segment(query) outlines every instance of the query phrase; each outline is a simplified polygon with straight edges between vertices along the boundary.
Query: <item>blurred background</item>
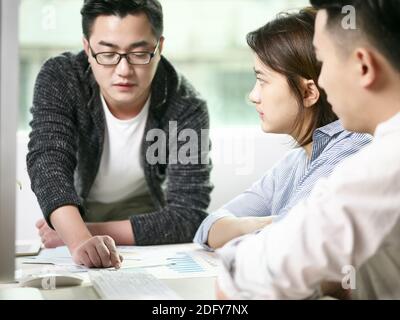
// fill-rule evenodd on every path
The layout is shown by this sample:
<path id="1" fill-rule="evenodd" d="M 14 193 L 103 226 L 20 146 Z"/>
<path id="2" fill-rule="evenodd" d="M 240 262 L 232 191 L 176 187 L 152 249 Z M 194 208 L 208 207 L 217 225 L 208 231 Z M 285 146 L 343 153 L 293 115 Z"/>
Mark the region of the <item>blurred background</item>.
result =
<path id="1" fill-rule="evenodd" d="M 248 102 L 247 96 L 254 82 L 254 76 L 252 68 L 252 55 L 246 43 L 246 34 L 260 27 L 282 10 L 297 8 L 307 5 L 308 1 L 298 0 L 160 0 L 163 6 L 165 21 L 165 45 L 164 54 L 195 86 L 208 101 L 212 127 L 258 126 L 258 119 Z M 30 117 L 29 109 L 31 104 L 34 81 L 43 62 L 50 57 L 65 51 L 79 51 L 82 47 L 82 37 L 80 9 L 84 0 L 22 0 L 20 11 L 21 79 L 21 105 L 19 126 L 21 130 L 27 130 Z"/>
<path id="2" fill-rule="evenodd" d="M 212 158 L 214 165 L 212 180 L 215 186 L 212 196 L 211 211 L 246 189 L 254 182 L 293 146 L 291 140 L 285 136 L 269 135 L 261 132 L 258 115 L 248 100 L 248 95 L 255 81 L 252 53 L 246 42 L 246 34 L 262 26 L 282 11 L 298 9 L 309 4 L 307 0 L 160 0 L 164 10 L 165 38 L 164 54 L 174 65 L 196 88 L 208 102 L 211 125 L 211 138 L 213 142 Z M 41 66 L 47 59 L 66 51 L 78 52 L 82 47 L 82 35 L 80 10 L 84 0 L 21 0 L 20 12 L 20 105 L 18 143 L 18 177 L 23 187 L 17 194 L 18 225 L 17 239 L 31 239 L 36 237 L 34 222 L 42 216 L 30 187 L 25 161 L 31 115 L 29 111 L 32 102 L 34 82 Z"/>

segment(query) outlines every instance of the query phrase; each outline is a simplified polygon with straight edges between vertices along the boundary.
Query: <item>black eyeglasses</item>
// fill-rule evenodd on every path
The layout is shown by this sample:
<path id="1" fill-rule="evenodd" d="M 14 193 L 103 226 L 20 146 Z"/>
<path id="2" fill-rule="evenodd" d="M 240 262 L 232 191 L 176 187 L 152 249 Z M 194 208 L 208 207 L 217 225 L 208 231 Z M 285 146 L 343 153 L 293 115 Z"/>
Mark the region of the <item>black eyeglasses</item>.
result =
<path id="1" fill-rule="evenodd" d="M 116 52 L 103 52 L 95 53 L 91 47 L 89 42 L 89 47 L 91 51 L 93 57 L 97 62 L 98 64 L 106 66 L 113 66 L 118 65 L 122 58 L 125 57 L 128 63 L 132 65 L 145 65 L 149 64 L 154 57 L 159 47 L 160 40 L 158 40 L 157 44 L 153 52 L 141 51 L 134 52 L 130 52 L 123 54 Z"/>

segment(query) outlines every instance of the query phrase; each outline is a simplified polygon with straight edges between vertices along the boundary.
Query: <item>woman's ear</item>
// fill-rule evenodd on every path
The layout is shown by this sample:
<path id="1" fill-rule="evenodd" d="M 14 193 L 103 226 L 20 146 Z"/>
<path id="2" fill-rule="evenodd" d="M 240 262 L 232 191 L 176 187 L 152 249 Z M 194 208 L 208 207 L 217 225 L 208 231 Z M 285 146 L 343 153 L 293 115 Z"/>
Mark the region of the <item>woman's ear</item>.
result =
<path id="1" fill-rule="evenodd" d="M 317 86 L 313 80 L 309 80 L 303 79 L 303 84 L 302 82 L 303 88 L 303 104 L 306 108 L 311 107 L 317 103 L 320 97 L 320 92 Z"/>

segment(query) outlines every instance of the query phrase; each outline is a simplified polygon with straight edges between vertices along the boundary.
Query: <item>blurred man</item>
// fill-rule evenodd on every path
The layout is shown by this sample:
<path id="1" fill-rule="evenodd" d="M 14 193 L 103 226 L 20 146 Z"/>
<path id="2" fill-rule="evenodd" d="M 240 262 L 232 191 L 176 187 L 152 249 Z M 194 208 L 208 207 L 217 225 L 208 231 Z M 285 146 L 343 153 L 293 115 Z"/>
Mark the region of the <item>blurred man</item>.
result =
<path id="1" fill-rule="evenodd" d="M 319 82 L 327 92 L 329 100 L 347 130 L 373 134 L 375 138 L 373 143 L 338 166 L 329 178 L 320 180 L 307 200 L 294 207 L 285 219 L 266 228 L 256 235 L 247 236 L 232 241 L 219 251 L 223 261 L 223 271 L 218 280 L 218 298 L 299 299 L 321 296 L 321 284 L 327 281 L 342 282 L 344 289 L 353 288 L 355 297 L 378 299 L 400 298 L 400 147 L 400 40 L 400 8 L 397 0 L 347 0 L 311 0 L 312 4 L 320 10 L 317 17 L 314 43 L 318 58 L 323 64 Z M 350 24 L 343 23 L 350 13 L 356 13 L 356 28 L 347 28 Z"/>

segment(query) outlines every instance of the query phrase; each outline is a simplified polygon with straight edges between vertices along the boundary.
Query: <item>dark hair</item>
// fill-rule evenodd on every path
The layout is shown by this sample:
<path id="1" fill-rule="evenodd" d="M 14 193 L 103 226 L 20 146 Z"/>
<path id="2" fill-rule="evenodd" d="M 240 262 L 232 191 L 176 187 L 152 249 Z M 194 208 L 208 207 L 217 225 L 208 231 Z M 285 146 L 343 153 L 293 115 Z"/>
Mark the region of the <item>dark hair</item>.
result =
<path id="1" fill-rule="evenodd" d="M 97 17 L 103 15 L 115 15 L 123 18 L 129 14 L 136 14 L 145 13 L 152 27 L 153 34 L 158 39 L 163 35 L 163 14 L 161 5 L 158 0 L 84 0 L 84 4 L 81 10 L 82 20 L 82 27 L 84 36 L 89 39 L 94 22 Z"/>
<path id="2" fill-rule="evenodd" d="M 341 22 L 344 16 L 342 12 L 343 7 L 349 5 L 353 6 L 356 12 L 357 27 L 366 37 L 388 60 L 399 72 L 400 70 L 400 59 L 399 55 L 400 51 L 400 4 L 398 0 L 311 0 L 311 4 L 318 9 L 325 9 L 328 14 L 328 28 L 335 29 L 335 32 L 339 32 L 342 38 L 347 30 L 341 27 Z"/>
<path id="3" fill-rule="evenodd" d="M 282 13 L 278 15 L 276 19 L 268 23 L 259 29 L 248 34 L 247 39 L 248 44 L 266 66 L 286 77 L 288 84 L 295 96 L 299 107 L 299 111 L 292 132 L 300 146 L 305 146 L 313 141 L 313 133 L 316 129 L 324 126 L 338 119 L 327 100 L 326 94 L 322 89 L 318 87 L 318 79 L 321 69 L 321 64 L 317 61 L 313 46 L 314 25 L 317 11 L 311 8 L 306 8 L 297 13 Z M 304 107 L 303 100 L 303 95 L 301 83 L 302 78 L 315 81 L 314 82 L 320 92 L 320 97 L 316 104 L 309 111 Z M 306 130 L 304 130 L 305 116 L 311 112 L 311 119 L 310 124 Z"/>

